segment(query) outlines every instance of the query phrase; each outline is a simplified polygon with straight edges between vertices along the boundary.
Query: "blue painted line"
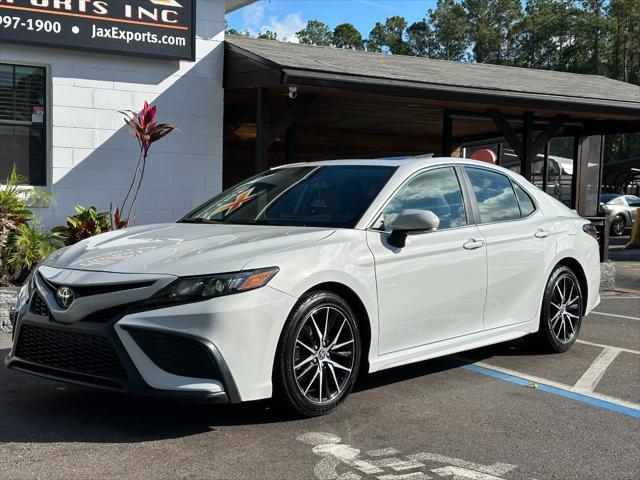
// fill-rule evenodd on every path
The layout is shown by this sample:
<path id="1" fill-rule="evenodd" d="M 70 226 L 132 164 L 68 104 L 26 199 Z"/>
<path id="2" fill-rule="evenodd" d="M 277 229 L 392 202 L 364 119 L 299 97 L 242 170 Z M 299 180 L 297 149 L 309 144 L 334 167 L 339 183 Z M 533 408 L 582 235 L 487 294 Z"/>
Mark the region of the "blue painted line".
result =
<path id="1" fill-rule="evenodd" d="M 549 393 L 590 405 L 609 410 L 636 418 L 640 418 L 640 410 L 624 406 L 578 393 L 572 392 L 543 384 L 538 384 L 537 390 Z M 473 364 L 463 365 L 463 368 L 508 382 L 524 386 L 528 386 L 532 382 L 522 378 L 500 372 Z"/>

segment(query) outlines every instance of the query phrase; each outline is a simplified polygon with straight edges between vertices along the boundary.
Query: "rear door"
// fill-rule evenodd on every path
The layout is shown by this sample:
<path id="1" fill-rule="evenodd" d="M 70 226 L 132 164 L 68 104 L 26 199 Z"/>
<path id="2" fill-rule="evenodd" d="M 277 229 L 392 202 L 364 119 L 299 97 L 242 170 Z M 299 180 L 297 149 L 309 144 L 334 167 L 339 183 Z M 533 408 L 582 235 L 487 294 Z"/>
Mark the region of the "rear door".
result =
<path id="1" fill-rule="evenodd" d="M 476 215 L 479 230 L 486 243 L 488 272 L 487 295 L 484 320 L 486 330 L 532 320 L 536 315 L 541 302 L 549 264 L 555 256 L 555 238 L 553 222 L 548 219 L 540 212 L 531 196 L 508 176 L 494 170 L 480 167 L 464 167 L 475 195 L 477 207 Z"/>
<path id="2" fill-rule="evenodd" d="M 389 353 L 459 336 L 482 331 L 487 272 L 484 243 L 467 210 L 468 193 L 465 201 L 456 169 L 448 166 L 429 169 L 416 174 L 398 190 L 383 209 L 377 225 L 367 232 L 367 241 L 375 259 L 380 326 L 379 349 L 381 354 Z M 407 209 L 432 210 L 441 220 L 437 231 L 409 233 L 404 248 L 396 248 L 388 243 L 389 225 L 398 214 Z"/>

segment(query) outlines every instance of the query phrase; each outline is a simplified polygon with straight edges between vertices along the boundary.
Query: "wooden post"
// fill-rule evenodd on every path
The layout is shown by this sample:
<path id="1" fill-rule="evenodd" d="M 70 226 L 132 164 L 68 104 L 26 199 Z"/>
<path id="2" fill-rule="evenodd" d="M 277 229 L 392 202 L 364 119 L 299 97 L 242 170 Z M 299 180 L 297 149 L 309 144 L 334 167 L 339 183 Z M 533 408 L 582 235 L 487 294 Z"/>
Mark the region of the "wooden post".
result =
<path id="1" fill-rule="evenodd" d="M 453 124 L 453 120 L 451 114 L 449 110 L 443 110 L 443 125 L 442 148 L 441 155 L 447 157 L 451 156 L 453 148 L 452 144 Z"/>
<path id="2" fill-rule="evenodd" d="M 530 181 L 532 180 L 532 166 L 533 160 L 537 154 L 533 148 L 534 120 L 534 112 L 525 112 L 523 116 L 523 132 L 522 140 L 523 148 L 522 169 L 521 171 L 523 176 Z"/>
<path id="3" fill-rule="evenodd" d="M 286 131 L 286 145 L 285 160 L 287 164 L 295 163 L 296 159 L 296 124 L 294 123 L 288 127 Z"/>
<path id="4" fill-rule="evenodd" d="M 259 88 L 257 91 L 257 104 L 256 127 L 256 147 L 255 168 L 256 174 L 268 169 L 268 151 L 269 143 L 268 139 L 269 135 L 269 90 L 266 88 Z"/>

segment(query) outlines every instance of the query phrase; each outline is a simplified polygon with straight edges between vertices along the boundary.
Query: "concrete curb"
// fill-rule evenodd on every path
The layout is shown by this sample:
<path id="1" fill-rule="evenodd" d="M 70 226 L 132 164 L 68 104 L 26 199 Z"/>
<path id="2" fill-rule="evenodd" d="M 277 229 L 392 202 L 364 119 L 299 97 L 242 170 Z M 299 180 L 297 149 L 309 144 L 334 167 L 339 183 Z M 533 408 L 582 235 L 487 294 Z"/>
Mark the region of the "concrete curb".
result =
<path id="1" fill-rule="evenodd" d="M 604 262 L 600 264 L 600 271 L 601 275 L 600 282 L 600 291 L 614 290 L 615 284 L 616 270 L 615 263 L 611 262 Z"/>

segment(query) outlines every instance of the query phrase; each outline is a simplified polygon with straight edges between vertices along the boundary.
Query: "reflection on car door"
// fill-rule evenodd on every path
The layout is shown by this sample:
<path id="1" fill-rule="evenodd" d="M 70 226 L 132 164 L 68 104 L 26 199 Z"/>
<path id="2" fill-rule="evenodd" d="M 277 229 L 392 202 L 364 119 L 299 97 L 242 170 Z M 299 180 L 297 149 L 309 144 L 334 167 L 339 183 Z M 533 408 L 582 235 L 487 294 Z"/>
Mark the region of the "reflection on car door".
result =
<path id="1" fill-rule="evenodd" d="M 376 229 L 367 231 L 367 240 L 375 259 L 380 324 L 379 352 L 385 354 L 483 330 L 483 310 L 486 292 L 486 258 L 484 246 L 476 226 L 468 224 L 464 201 L 457 175 L 453 167 L 440 167 L 417 174 L 398 190 L 383 210 Z M 388 244 L 389 225 L 400 212 L 407 209 L 431 210 L 440 218 L 440 227 L 437 231 L 413 233 L 408 236 L 405 247 L 399 249 Z"/>
<path id="2" fill-rule="evenodd" d="M 545 277 L 549 264 L 555 255 L 555 239 L 553 222 L 544 216 L 537 210 L 531 197 L 519 186 L 504 175 L 487 169 L 472 167 L 465 167 L 476 198 L 479 212 L 478 227 L 486 243 L 488 271 L 487 297 L 484 318 L 485 330 L 532 320 L 536 316 L 542 300 L 542 292 L 547 279 Z"/>

